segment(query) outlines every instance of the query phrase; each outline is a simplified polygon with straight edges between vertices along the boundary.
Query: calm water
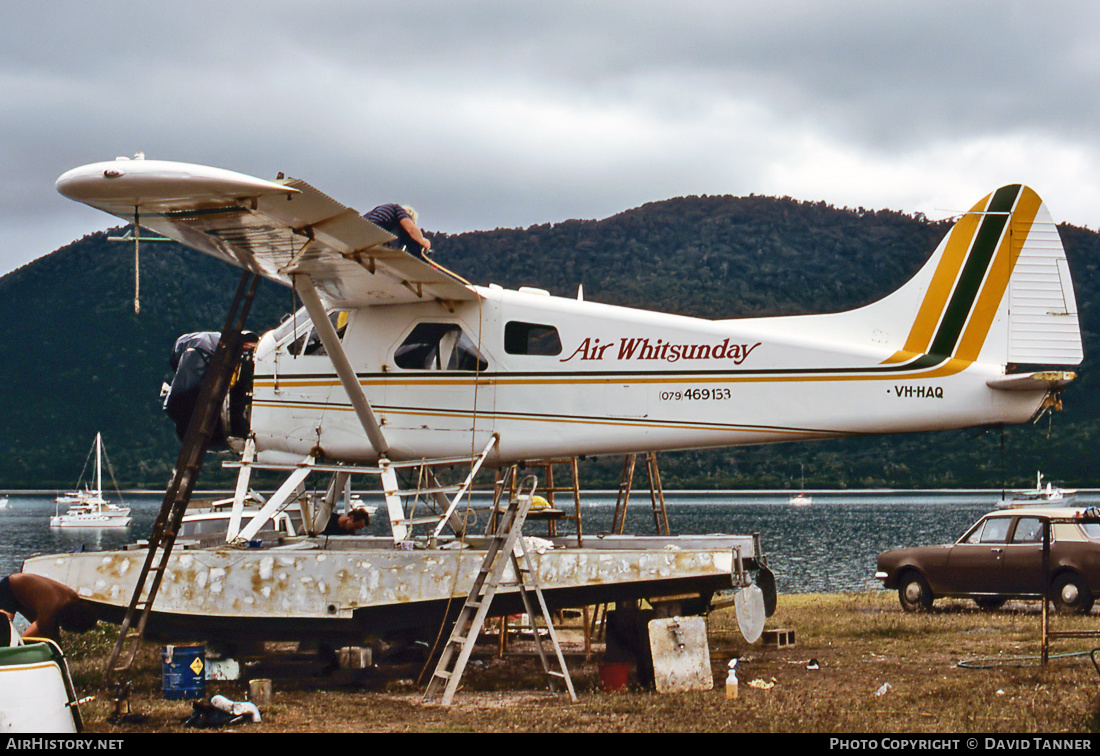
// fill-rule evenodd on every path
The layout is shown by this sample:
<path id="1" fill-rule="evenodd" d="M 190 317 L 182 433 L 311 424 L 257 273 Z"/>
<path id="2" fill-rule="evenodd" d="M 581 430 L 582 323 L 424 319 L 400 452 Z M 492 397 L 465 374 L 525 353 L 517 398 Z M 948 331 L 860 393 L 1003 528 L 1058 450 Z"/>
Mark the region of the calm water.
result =
<path id="1" fill-rule="evenodd" d="M 787 493 L 756 492 L 752 493 L 665 494 L 669 521 L 673 533 L 759 533 L 781 593 L 853 591 L 879 587 L 873 577 L 876 553 L 891 547 L 952 542 L 972 523 L 995 506 L 1001 492 L 882 492 L 834 493 L 812 492 L 813 505 L 794 508 L 787 503 Z M 12 495 L 8 507 L 0 510 L 0 576 L 20 570 L 23 559 L 31 555 L 79 550 L 109 550 L 148 536 L 161 503 L 161 495 L 126 496 L 123 501 L 132 507 L 134 520 L 130 528 L 119 530 L 50 530 L 49 517 L 56 511 L 51 496 Z M 615 497 L 595 494 L 585 497 L 584 532 L 591 535 L 609 532 Z M 645 536 L 655 531 L 647 492 L 632 499 L 626 531 Z M 1100 491 L 1079 492 L 1073 503 L 1100 504 Z M 388 535 L 388 524 L 377 516 L 370 529 L 377 535 Z"/>

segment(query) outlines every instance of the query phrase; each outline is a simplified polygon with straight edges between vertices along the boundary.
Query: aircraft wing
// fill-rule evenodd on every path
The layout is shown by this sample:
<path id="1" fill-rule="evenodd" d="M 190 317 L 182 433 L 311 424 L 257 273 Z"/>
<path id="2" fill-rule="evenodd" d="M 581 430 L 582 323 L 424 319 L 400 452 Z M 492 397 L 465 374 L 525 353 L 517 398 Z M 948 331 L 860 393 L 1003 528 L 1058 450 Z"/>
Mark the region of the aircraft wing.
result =
<path id="1" fill-rule="evenodd" d="M 292 274 L 308 274 L 327 305 L 351 307 L 432 300 L 446 303 L 477 298 L 475 291 L 457 277 L 434 264 L 388 245 L 396 237 L 304 182 L 296 179 L 265 180 L 211 167 L 166 161 L 120 159 L 74 168 L 57 179 L 57 189 L 63 195 L 132 222 L 136 212 L 140 225 L 199 251 L 290 286 Z"/>

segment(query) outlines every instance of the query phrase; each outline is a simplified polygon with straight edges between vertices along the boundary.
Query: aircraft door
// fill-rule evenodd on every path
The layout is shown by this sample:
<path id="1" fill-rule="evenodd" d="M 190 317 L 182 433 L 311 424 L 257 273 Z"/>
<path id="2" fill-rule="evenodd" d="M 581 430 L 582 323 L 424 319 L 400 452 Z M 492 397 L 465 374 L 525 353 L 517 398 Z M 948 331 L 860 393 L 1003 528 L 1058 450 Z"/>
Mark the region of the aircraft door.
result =
<path id="1" fill-rule="evenodd" d="M 423 321 L 412 326 L 392 354 L 395 369 L 386 379 L 386 428 L 403 436 L 425 430 L 425 438 L 416 440 L 415 449 L 432 448 L 432 454 L 468 453 L 471 445 L 471 432 L 476 431 L 478 440 L 492 432 L 494 403 L 487 374 L 491 366 L 484 349 L 459 322 Z"/>

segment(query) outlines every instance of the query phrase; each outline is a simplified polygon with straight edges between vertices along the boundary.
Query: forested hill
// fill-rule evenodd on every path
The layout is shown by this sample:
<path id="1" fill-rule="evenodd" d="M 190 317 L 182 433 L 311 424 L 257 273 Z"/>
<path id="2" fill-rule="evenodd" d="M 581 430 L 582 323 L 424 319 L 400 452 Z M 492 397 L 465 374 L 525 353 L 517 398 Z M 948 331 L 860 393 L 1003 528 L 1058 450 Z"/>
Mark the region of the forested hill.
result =
<path id="1" fill-rule="evenodd" d="M 844 310 L 871 302 L 896 288 L 921 267 L 949 226 L 890 211 L 851 210 L 786 198 L 701 196 L 652 203 L 609 218 L 432 237 L 437 261 L 474 283 L 540 287 L 571 298 L 582 285 L 585 299 L 713 318 Z M 121 230 L 89 235 L 0 279 L 0 488 L 65 488 L 75 484 L 96 431 L 102 431 L 119 485 L 163 488 L 179 448 L 171 424 L 160 411 L 159 385 L 168 377 L 167 359 L 175 338 L 184 332 L 220 329 L 239 274 L 236 269 L 171 243 L 143 244 L 141 256 L 141 313 L 133 313 L 133 248 L 108 239 Z M 1086 332 L 1086 363 L 1065 396 L 1066 411 L 1031 425 L 998 430 L 918 434 L 662 455 L 665 488 L 786 487 L 796 484 L 804 466 L 807 487 L 988 487 L 1029 485 L 1037 469 L 1062 486 L 1100 486 L 1092 451 L 1100 417 L 1091 357 L 1097 353 L 1097 265 L 1100 260 L 1100 234 L 1081 228 L 1061 226 Z M 273 326 L 293 307 L 289 291 L 265 281 L 249 322 L 256 331 Z M 614 486 L 622 458 L 584 462 L 585 486 Z M 218 485 L 230 479 L 214 458 L 199 485 Z"/>

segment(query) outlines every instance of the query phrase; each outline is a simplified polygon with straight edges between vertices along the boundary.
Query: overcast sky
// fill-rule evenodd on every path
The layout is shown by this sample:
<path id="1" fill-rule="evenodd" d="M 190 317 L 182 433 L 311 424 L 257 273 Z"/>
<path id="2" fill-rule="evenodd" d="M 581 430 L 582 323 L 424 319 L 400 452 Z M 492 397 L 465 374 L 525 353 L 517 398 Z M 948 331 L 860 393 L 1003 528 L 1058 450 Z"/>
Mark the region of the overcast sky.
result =
<path id="1" fill-rule="evenodd" d="M 609 216 L 651 201 L 692 194 L 783 195 L 842 206 L 921 212 L 937 220 L 964 209 L 1004 182 L 1027 182 L 1045 198 L 1056 221 L 1100 227 L 1100 2 L 1082 2 L 769 0 L 528 2 L 432 0 L 317 2 L 205 2 L 53 2 L 6 3 L 0 31 L 0 275 L 92 232 L 120 224 L 110 217 L 62 198 L 54 189 L 55 178 L 70 167 L 143 151 L 148 158 L 203 163 L 271 179 L 283 171 L 362 211 L 389 200 L 415 205 L 427 230 L 457 232 Z"/>

